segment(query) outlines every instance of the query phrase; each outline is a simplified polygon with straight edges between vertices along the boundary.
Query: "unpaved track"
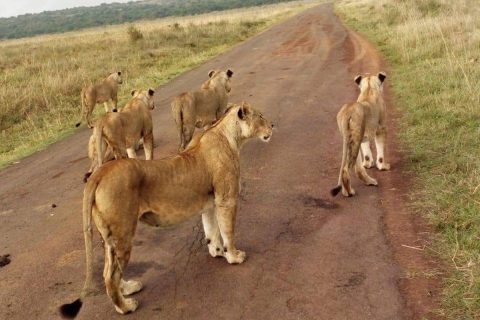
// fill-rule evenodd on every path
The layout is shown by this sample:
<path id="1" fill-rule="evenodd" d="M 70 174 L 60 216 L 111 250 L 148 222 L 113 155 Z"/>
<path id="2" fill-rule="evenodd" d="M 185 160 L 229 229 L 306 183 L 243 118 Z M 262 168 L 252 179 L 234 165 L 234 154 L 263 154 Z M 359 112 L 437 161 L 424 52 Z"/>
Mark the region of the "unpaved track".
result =
<path id="1" fill-rule="evenodd" d="M 209 257 L 203 238 L 199 217 L 174 229 L 162 231 L 139 224 L 131 261 L 125 277 L 140 279 L 146 287 L 136 297 L 140 302 L 140 309 L 124 319 L 405 319 L 413 317 L 399 290 L 400 269 L 396 264 L 384 224 L 386 212 L 382 202 L 387 176 L 395 173 L 399 164 L 393 159 L 393 172 L 372 172 L 380 181 L 380 188 L 362 186 L 356 178 L 354 182 L 358 197 L 331 199 L 327 191 L 336 184 L 341 151 L 340 140 L 334 116 L 342 104 L 356 99 L 357 91 L 352 78 L 359 71 L 378 72 L 380 61 L 367 42 L 347 31 L 334 14 L 332 5 L 323 5 L 307 11 L 247 41 L 196 69 L 182 75 L 157 90 L 157 107 L 154 112 L 155 156 L 159 158 L 175 153 L 178 139 L 168 103 L 175 94 L 199 87 L 210 69 L 231 67 L 235 71 L 231 102 L 249 101 L 275 122 L 277 127 L 270 143 L 252 142 L 242 150 L 242 195 L 237 220 L 237 246 L 247 252 L 248 258 L 244 264 L 232 267 L 223 260 Z M 0 269 L 0 319 L 54 319 L 58 305 L 77 298 L 84 279 L 84 248 L 81 222 L 82 176 L 87 169 L 86 146 L 90 130 L 84 130 L 0 172 L 0 254 L 11 253 L 12 263 Z M 79 319 L 120 319 L 104 291 L 101 277 L 103 256 L 100 241 L 95 234 L 96 278 L 101 293 L 87 300 L 79 315 Z M 390 201 L 391 210 L 397 207 Z"/>

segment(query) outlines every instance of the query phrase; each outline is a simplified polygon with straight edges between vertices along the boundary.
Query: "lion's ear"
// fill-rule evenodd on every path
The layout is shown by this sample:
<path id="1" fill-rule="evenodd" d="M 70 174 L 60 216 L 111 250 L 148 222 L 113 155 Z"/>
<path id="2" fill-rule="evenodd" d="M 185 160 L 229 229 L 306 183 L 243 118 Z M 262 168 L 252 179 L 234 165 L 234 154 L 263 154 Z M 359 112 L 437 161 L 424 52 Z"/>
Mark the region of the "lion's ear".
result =
<path id="1" fill-rule="evenodd" d="M 213 70 L 209 71 L 208 75 L 210 79 L 213 75 L 214 75 L 215 71 L 216 70 Z"/>
<path id="2" fill-rule="evenodd" d="M 132 90 L 131 93 L 132 96 L 134 96 L 137 91 L 138 90 Z"/>
<path id="3" fill-rule="evenodd" d="M 154 90 L 150 88 L 148 91 L 149 96 L 153 96 L 155 92 Z"/>
<path id="4" fill-rule="evenodd" d="M 245 119 L 245 115 L 243 107 L 240 107 L 237 114 L 238 114 L 239 119 L 243 120 Z"/>
<path id="5" fill-rule="evenodd" d="M 361 79 L 362 81 L 362 77 L 361 75 L 357 75 L 354 79 L 354 80 L 357 85 L 360 85 Z"/>
<path id="6" fill-rule="evenodd" d="M 248 103 L 244 102 L 242 102 L 241 106 L 238 111 L 238 117 L 242 120 L 244 120 L 246 116 L 248 116 L 250 112 L 249 106 L 250 107 Z"/>
<path id="7" fill-rule="evenodd" d="M 242 108 L 247 109 L 249 109 L 251 106 L 248 102 L 244 101 L 243 100 L 241 104 Z"/>
<path id="8" fill-rule="evenodd" d="M 233 71 L 229 69 L 228 68 L 226 73 L 229 78 L 233 76 Z"/>
<path id="9" fill-rule="evenodd" d="M 378 75 L 379 80 L 383 83 L 386 78 L 386 73 L 384 72 L 379 72 Z"/>

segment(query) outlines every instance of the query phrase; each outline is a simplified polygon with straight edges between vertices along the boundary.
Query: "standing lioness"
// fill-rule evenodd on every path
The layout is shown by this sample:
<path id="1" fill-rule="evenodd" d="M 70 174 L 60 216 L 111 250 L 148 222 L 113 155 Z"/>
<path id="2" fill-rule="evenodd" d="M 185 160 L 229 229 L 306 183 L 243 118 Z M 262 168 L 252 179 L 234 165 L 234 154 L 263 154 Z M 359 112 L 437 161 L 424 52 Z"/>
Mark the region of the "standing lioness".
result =
<path id="1" fill-rule="evenodd" d="M 234 238 L 235 218 L 239 194 L 240 168 L 239 157 L 240 149 L 247 139 L 258 137 L 267 143 L 271 138 L 273 125 L 256 110 L 244 102 L 241 106 L 233 105 L 220 120 L 209 129 L 185 151 L 175 156 L 160 160 L 147 161 L 132 159 L 123 159 L 107 163 L 97 170 L 88 181 L 84 191 L 83 206 L 83 226 L 86 250 L 86 280 L 79 299 L 72 303 L 61 306 L 62 316 L 74 318 L 78 312 L 84 299 L 93 287 L 92 217 L 104 241 L 105 255 L 104 279 L 107 292 L 114 304 L 117 311 L 122 314 L 135 311 L 138 305 L 136 300 L 124 297 L 141 290 L 142 286 L 138 281 L 124 281 L 123 275 L 129 260 L 134 236 L 138 220 L 153 226 L 164 227 L 176 225 L 194 216 L 201 214 L 209 251 L 212 256 L 224 256 L 229 263 L 242 263 L 246 256 L 245 252 L 238 250 L 235 245 Z"/>
<path id="2" fill-rule="evenodd" d="M 99 83 L 87 86 L 82 90 L 81 94 L 82 114 L 82 118 L 86 121 L 89 128 L 93 127 L 91 120 L 91 116 L 95 106 L 98 103 L 104 103 L 105 113 L 110 111 L 117 112 L 117 96 L 119 84 L 122 84 L 121 72 L 119 71 L 110 74 L 110 75 Z M 76 124 L 76 127 L 80 126 L 81 121 Z M 112 107 L 108 107 L 110 103 Z"/>
<path id="3" fill-rule="evenodd" d="M 89 171 L 85 174 L 84 181 L 99 167 L 105 162 L 114 159 L 128 158 L 136 158 L 135 147 L 141 138 L 143 141 L 146 160 L 153 160 L 153 130 L 152 117 L 150 111 L 155 108 L 154 101 L 154 89 L 147 90 L 132 90 L 132 98 L 120 112 L 106 114 L 96 122 L 93 134 L 90 138 L 88 148 L 88 152 L 91 163 Z"/>
<path id="4" fill-rule="evenodd" d="M 341 189 L 343 196 L 350 196 L 355 195 L 355 191 L 351 186 L 349 170 L 355 166 L 355 174 L 367 185 L 377 185 L 377 181 L 368 175 L 364 166 L 369 166 L 372 155 L 369 145 L 369 139 L 375 138 L 377 153 L 377 168 L 380 170 L 389 170 L 390 166 L 385 160 L 386 120 L 386 107 L 383 98 L 383 83 L 386 77 L 385 73 L 381 72 L 374 76 L 357 76 L 354 80 L 360 88 L 360 95 L 355 103 L 346 104 L 342 107 L 337 116 L 337 121 L 339 129 L 343 137 L 343 151 L 339 177 L 337 186 L 331 190 L 331 195 L 336 196 Z M 362 150 L 364 163 L 362 163 L 362 155 L 359 151 L 362 144 Z"/>
<path id="5" fill-rule="evenodd" d="M 203 83 L 200 90 L 192 92 L 186 92 L 175 97 L 171 105 L 172 109 L 172 113 L 179 132 L 180 142 L 179 151 L 183 151 L 188 144 L 192 139 L 195 128 L 207 128 L 223 114 L 227 107 L 228 101 L 228 93 L 231 91 L 230 82 L 233 72 L 229 69 L 226 71 L 214 70 L 210 71 L 208 75 L 210 79 Z"/>

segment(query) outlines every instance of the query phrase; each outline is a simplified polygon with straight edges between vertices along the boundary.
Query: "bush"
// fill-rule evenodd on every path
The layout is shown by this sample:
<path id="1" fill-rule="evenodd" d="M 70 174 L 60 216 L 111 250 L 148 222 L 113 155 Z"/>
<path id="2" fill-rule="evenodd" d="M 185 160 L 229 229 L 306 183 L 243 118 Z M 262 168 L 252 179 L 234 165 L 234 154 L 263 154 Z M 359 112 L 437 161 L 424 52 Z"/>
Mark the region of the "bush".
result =
<path id="1" fill-rule="evenodd" d="M 141 31 L 134 25 L 130 25 L 127 30 L 127 32 L 132 42 L 135 42 L 139 40 L 143 39 L 143 35 Z"/>

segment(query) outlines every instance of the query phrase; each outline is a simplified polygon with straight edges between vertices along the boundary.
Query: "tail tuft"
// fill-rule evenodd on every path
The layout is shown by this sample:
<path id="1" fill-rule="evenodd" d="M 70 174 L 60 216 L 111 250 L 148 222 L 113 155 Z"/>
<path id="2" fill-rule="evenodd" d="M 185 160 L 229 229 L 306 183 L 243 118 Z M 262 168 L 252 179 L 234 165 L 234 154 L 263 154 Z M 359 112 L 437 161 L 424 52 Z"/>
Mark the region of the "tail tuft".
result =
<path id="1" fill-rule="evenodd" d="M 76 124 L 75 127 L 79 127 L 81 124 L 81 122 L 80 122 Z"/>
<path id="2" fill-rule="evenodd" d="M 79 311 L 82 306 L 82 302 L 80 298 L 69 304 L 65 304 L 60 307 L 59 310 L 62 317 L 68 319 L 72 319 L 76 317 Z"/>
<path id="3" fill-rule="evenodd" d="M 330 190 L 330 194 L 334 197 L 341 191 L 342 187 L 340 186 L 341 185 L 337 186 L 334 188 Z"/>
<path id="4" fill-rule="evenodd" d="M 89 172 L 85 173 L 83 181 L 85 184 L 88 180 L 88 179 L 92 174 L 92 172 Z"/>

